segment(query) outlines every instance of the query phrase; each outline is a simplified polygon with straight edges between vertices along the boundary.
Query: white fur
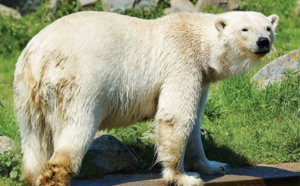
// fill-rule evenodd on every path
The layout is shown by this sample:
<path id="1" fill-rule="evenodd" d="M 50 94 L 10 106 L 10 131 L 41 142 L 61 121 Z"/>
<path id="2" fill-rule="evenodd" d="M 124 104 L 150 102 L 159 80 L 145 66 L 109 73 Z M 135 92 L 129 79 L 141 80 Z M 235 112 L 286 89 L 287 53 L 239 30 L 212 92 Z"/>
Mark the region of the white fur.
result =
<path id="1" fill-rule="evenodd" d="M 275 14 L 269 17 L 253 12 L 234 12 L 216 15 L 196 13 L 182 13 L 170 15 L 156 20 L 144 20 L 110 13 L 82 12 L 67 16 L 54 22 L 39 33 L 30 41 L 19 58 L 16 66 L 14 86 L 15 94 L 15 106 L 22 139 L 23 161 L 25 176 L 29 183 L 43 183 L 37 180 L 45 163 L 58 163 L 69 168 L 73 173 L 77 171 L 97 129 L 125 126 L 144 119 L 155 118 L 156 128 L 158 159 L 164 166 L 164 178 L 179 185 L 204 185 L 201 179 L 186 175 L 183 166 L 184 153 L 187 161 L 193 162 L 193 166 L 188 166 L 197 171 L 212 174 L 225 172 L 227 165 L 222 163 L 208 161 L 205 156 L 200 136 L 200 118 L 204 108 L 209 84 L 216 81 L 242 73 L 264 56 L 255 54 L 257 37 L 267 37 L 272 43 L 278 18 Z M 243 33 L 239 30 L 246 26 L 252 29 L 247 33 Z M 268 25 L 272 28 L 271 32 L 264 31 Z"/>

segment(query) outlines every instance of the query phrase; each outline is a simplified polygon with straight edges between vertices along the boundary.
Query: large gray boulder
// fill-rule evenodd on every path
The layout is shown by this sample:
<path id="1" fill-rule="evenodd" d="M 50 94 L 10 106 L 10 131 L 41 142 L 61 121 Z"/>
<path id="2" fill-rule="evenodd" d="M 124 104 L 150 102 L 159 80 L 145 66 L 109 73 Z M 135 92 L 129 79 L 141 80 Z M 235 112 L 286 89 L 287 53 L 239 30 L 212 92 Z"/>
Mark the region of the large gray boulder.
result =
<path id="1" fill-rule="evenodd" d="M 77 0 L 77 1 L 81 7 L 93 4 L 94 4 L 99 0 Z"/>
<path id="2" fill-rule="evenodd" d="M 188 0 L 170 0 L 170 8 L 166 8 L 164 11 L 164 14 L 168 14 L 176 12 L 196 12 L 200 11 L 201 2 L 200 4 L 201 0 L 199 0 L 197 4 L 195 5 L 191 2 Z"/>
<path id="3" fill-rule="evenodd" d="M 166 14 L 169 14 L 175 12 L 198 12 L 202 10 L 204 8 L 210 6 L 215 6 L 219 8 L 224 11 L 227 11 L 236 10 L 240 7 L 241 3 L 241 0 L 198 0 L 196 4 L 194 5 L 188 0 L 170 0 L 170 3 L 171 7 L 164 10 L 165 15 Z"/>
<path id="4" fill-rule="evenodd" d="M 99 178 L 104 174 L 120 172 L 129 172 L 138 170 L 140 168 L 141 162 L 140 158 L 128 148 L 117 139 L 110 135 L 106 134 L 102 134 L 102 135 L 94 140 L 85 157 L 83 161 L 82 168 L 81 167 L 79 178 Z"/>
<path id="5" fill-rule="evenodd" d="M 289 72 L 293 72 L 294 73 L 299 74 L 300 64 L 300 47 L 299 49 L 292 51 L 291 52 L 276 59 L 269 63 L 253 76 L 252 81 L 254 83 L 259 87 L 263 88 L 267 86 L 276 82 L 279 83 L 286 77 L 285 73 Z"/>
<path id="6" fill-rule="evenodd" d="M 21 14 L 17 11 L 12 8 L 10 8 L 1 4 L 0 5 L 0 16 L 9 17 L 13 17 L 11 18 L 17 19 L 21 18 Z"/>
<path id="7" fill-rule="evenodd" d="M 133 3 L 134 5 L 135 0 L 125 0 L 119 1 L 121 0 L 101 0 L 102 7 L 104 11 L 111 11 L 120 10 L 124 10 L 128 8 L 133 8 Z"/>
<path id="8" fill-rule="evenodd" d="M 8 7 L 13 8 L 17 8 L 22 14 L 27 12 L 31 12 L 35 10 L 42 4 L 43 0 L 0 0 L 0 4 L 2 4 Z M 49 8 L 51 8 L 51 9 L 56 7 L 57 3 L 60 0 L 47 0 L 44 2 L 48 2 Z"/>
<path id="9" fill-rule="evenodd" d="M 102 7 L 104 11 L 112 11 L 119 10 L 124 11 L 125 9 L 132 8 L 149 7 L 147 8 L 153 9 L 156 4 L 157 4 L 159 0 L 138 0 L 140 1 L 134 0 L 101 0 Z M 85 0 L 81 0 L 83 1 Z"/>
<path id="10" fill-rule="evenodd" d="M 155 5 L 160 1 L 158 0 L 108 0 L 100 0 L 102 7 L 104 11 L 112 11 L 119 10 L 123 11 L 128 8 L 134 8 L 147 7 L 151 9 L 153 9 Z M 10 7 L 14 7 L 14 8 L 18 7 L 22 13 L 34 10 L 39 6 L 41 5 L 43 1 L 41 0 L 33 0 L 13 1 L 11 2 L 0 0 L 0 4 L 4 1 L 3 4 Z M 80 7 L 82 7 L 87 6 L 95 4 L 99 0 L 76 0 Z M 52 9 L 57 7 L 58 5 L 59 0 L 47 0 L 49 8 Z"/>

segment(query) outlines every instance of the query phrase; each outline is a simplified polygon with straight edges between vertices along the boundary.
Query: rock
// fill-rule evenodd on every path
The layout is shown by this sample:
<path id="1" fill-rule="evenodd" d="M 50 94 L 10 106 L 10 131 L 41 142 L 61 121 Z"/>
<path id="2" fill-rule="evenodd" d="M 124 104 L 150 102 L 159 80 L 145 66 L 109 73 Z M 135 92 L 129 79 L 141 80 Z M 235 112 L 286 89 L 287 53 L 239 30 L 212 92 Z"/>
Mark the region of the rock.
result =
<path id="1" fill-rule="evenodd" d="M 164 14 L 168 14 L 176 12 L 196 12 L 200 10 L 201 0 L 198 0 L 197 4 L 195 5 L 188 0 L 170 0 L 170 8 L 166 8 L 164 11 Z"/>
<path id="2" fill-rule="evenodd" d="M 241 0 L 198 0 L 201 1 L 201 5 L 200 8 L 203 8 L 209 6 L 216 6 L 222 10 L 225 11 L 230 11 L 239 9 L 239 8 L 241 4 Z"/>
<path id="3" fill-rule="evenodd" d="M 104 174 L 120 172 L 129 172 L 139 170 L 141 162 L 139 157 L 113 136 L 107 134 L 103 134 L 94 140 L 85 157 L 84 158 L 81 170 L 79 176 L 81 178 L 99 178 Z"/>
<path id="4" fill-rule="evenodd" d="M 0 4 L 1 4 L 7 7 L 14 8 L 14 9 L 18 7 L 20 7 L 21 2 L 16 0 L 0 0 Z"/>
<path id="5" fill-rule="evenodd" d="M 48 7 L 51 9 L 55 9 L 57 6 L 59 0 L 48 0 L 50 1 Z"/>
<path id="6" fill-rule="evenodd" d="M 138 1 L 136 0 L 134 6 L 133 4 L 133 8 L 137 8 L 146 7 L 153 9 L 159 2 L 159 0 L 142 0 Z"/>
<path id="7" fill-rule="evenodd" d="M 77 0 L 77 1 L 81 7 L 93 4 L 97 2 L 99 0 Z"/>
<path id="8" fill-rule="evenodd" d="M 121 0 L 101 0 L 102 7 L 104 11 L 108 11 L 121 10 L 123 11 L 124 10 L 127 8 L 133 8 L 133 5 L 135 0 L 125 0 L 119 1 Z"/>
<path id="9" fill-rule="evenodd" d="M 15 149 L 15 144 L 13 140 L 8 137 L 4 136 L 0 136 L 0 154 L 2 154 L 6 151 L 14 151 Z"/>
<path id="10" fill-rule="evenodd" d="M 28 0 L 24 1 L 24 7 L 29 10 L 31 11 L 36 9 L 37 7 L 41 5 L 42 1 L 43 0 Z"/>
<path id="11" fill-rule="evenodd" d="M 44 0 L 21 0 L 3 1 L 3 2 L 0 0 L 0 2 L 6 6 L 13 8 L 17 8 L 20 12 L 22 14 L 29 12 L 31 12 L 35 10 L 41 5 Z M 51 8 L 55 7 L 58 1 L 59 0 L 46 0 L 45 2 L 49 1 L 49 7 Z"/>
<path id="12" fill-rule="evenodd" d="M 216 6 L 222 10 L 224 11 L 228 11 L 235 10 L 239 9 L 239 8 L 241 4 L 241 0 L 198 0 L 195 6 L 188 0 L 170 0 L 170 3 L 171 7 L 164 10 L 164 13 L 167 14 L 180 11 L 185 12 L 196 12 L 200 11 L 204 8 L 210 6 Z"/>
<path id="13" fill-rule="evenodd" d="M 276 82 L 279 83 L 285 78 L 285 73 L 289 71 L 297 73 L 299 73 L 300 59 L 300 48 L 298 49 L 293 51 L 274 60 L 268 64 L 253 76 L 252 81 L 254 83 L 259 87 L 263 88 L 267 86 Z"/>
<path id="14" fill-rule="evenodd" d="M 150 11 L 150 9 L 154 9 L 155 5 L 160 1 L 158 0 L 102 0 L 100 1 L 104 11 L 112 11 L 119 10 L 123 11 L 126 9 L 131 8 L 135 8 L 148 7 Z M 39 6 L 41 5 L 43 1 L 41 0 L 26 0 L 22 1 L 18 1 L 6 2 L 5 5 L 11 7 L 17 7 L 19 8 L 21 13 L 30 12 L 34 10 Z M 77 2 L 80 7 L 87 6 L 95 4 L 99 0 L 77 0 Z M 59 1 L 60 0 L 46 0 L 50 3 L 48 5 L 50 9 L 54 9 L 56 8 Z"/>
<path id="15" fill-rule="evenodd" d="M 4 16 L 11 17 L 15 19 L 19 19 L 21 18 L 21 14 L 17 11 L 12 8 L 10 8 L 1 4 L 0 5 L 0 16 Z"/>
<path id="16" fill-rule="evenodd" d="M 151 9 L 153 9 L 156 4 L 157 4 L 159 0 L 138 0 L 140 1 L 134 0 L 101 0 L 102 7 L 104 11 L 112 11 L 119 10 L 124 11 L 125 9 L 132 8 L 136 8 L 147 7 Z"/>

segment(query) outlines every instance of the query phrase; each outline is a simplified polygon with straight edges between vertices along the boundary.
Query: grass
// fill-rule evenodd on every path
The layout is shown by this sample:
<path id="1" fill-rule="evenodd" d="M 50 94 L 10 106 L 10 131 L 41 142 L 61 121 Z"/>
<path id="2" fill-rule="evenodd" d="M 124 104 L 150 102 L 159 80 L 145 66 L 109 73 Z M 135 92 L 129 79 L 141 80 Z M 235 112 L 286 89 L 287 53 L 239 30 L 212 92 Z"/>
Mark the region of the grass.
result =
<path id="1" fill-rule="evenodd" d="M 300 47 L 299 41 L 300 35 L 300 16 L 293 15 L 293 9 L 296 1 L 276 0 L 272 1 L 266 0 L 243 0 L 242 10 L 259 11 L 267 15 L 274 13 L 280 15 L 280 22 L 277 28 L 277 37 L 272 52 L 262 60 L 261 64 L 246 74 L 212 85 L 210 91 L 206 108 L 203 118 L 203 127 L 209 132 L 209 137 L 204 140 L 205 149 L 208 157 L 214 160 L 226 162 L 233 166 L 242 166 L 261 163 L 300 162 L 300 108 L 299 104 L 300 96 L 300 79 L 295 76 L 291 76 L 280 85 L 273 85 L 263 89 L 258 89 L 250 84 L 250 79 L 259 69 L 272 60 Z M 15 140 L 19 146 L 20 140 L 13 110 L 12 85 L 14 66 L 26 40 L 30 38 L 41 28 L 51 22 L 46 20 L 46 14 L 42 9 L 15 22 L 7 21 L 0 22 L 0 36 L 6 39 L 0 45 L 0 135 L 6 135 Z M 148 169 L 153 162 L 154 150 L 154 142 L 145 138 L 143 133 L 147 131 L 149 122 L 145 122 L 125 128 L 115 129 L 108 131 L 136 151 L 145 161 L 145 165 Z M 15 179 L 11 179 L 9 175 L 13 170 L 18 170 L 18 159 L 14 159 L 14 163 L 7 166 L 8 158 L 0 157 L 0 168 L 6 170 L 5 174 L 0 170 L 0 185 L 20 185 L 19 176 Z M 147 10 L 127 10 L 123 13 L 148 19 L 160 16 L 165 4 L 156 8 L 154 13 Z M 64 8 L 56 12 L 51 20 L 80 9 L 74 3 L 62 6 Z M 208 8 L 207 11 L 219 11 L 214 8 Z M 38 14 L 43 14 L 43 20 L 39 18 Z M 100 10 L 98 3 L 95 9 Z"/>
<path id="2" fill-rule="evenodd" d="M 215 143 L 220 147 L 225 146 L 231 148 L 229 149 L 240 156 L 244 157 L 245 162 L 239 162 L 242 164 L 247 163 L 251 164 L 262 163 L 300 162 L 300 150 L 299 109 L 299 83 L 297 78 L 293 77 L 279 85 L 272 85 L 263 90 L 258 90 L 248 82 L 249 78 L 245 75 L 214 85 L 208 99 L 208 103 L 204 120 L 204 128 L 211 132 Z M 239 166 L 239 163 L 229 157 L 230 152 L 227 153 L 221 152 L 216 153 L 207 153 L 212 158 L 224 160 L 234 166 Z M 207 145 L 207 151 L 215 151 Z"/>
<path id="3" fill-rule="evenodd" d="M 0 55 L 0 136 L 7 136 L 14 140 L 17 147 L 16 149 L 16 153 L 7 152 L 6 154 L 0 156 L 0 185 L 21 186 L 23 182 L 20 182 L 21 168 L 20 138 L 18 131 L 18 126 L 15 119 L 13 105 L 13 96 L 12 89 L 13 75 L 15 63 L 19 54 L 19 52 L 11 56 L 4 55 Z"/>
<path id="4" fill-rule="evenodd" d="M 12 56 L 14 57 L 0 55 L 0 117 L 0 135 L 4 135 L 9 137 L 18 141 L 19 140 L 18 129 L 15 119 L 14 115 L 13 106 L 13 96 L 12 89 L 13 75 L 15 63 L 17 59 L 17 57 L 19 53 L 16 54 Z"/>
<path id="5" fill-rule="evenodd" d="M 3 178 L 0 178 L 0 185 L 3 186 L 23 186 L 23 183 L 19 182 L 20 181 L 15 181 L 5 177 L 1 177 Z"/>

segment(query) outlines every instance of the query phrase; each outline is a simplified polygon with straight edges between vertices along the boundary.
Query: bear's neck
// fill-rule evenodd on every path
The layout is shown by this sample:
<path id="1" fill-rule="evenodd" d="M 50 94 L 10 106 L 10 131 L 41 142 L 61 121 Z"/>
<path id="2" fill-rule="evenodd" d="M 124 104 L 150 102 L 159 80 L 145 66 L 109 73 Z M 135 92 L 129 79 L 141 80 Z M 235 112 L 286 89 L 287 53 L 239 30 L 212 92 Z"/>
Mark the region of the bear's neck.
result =
<path id="1" fill-rule="evenodd" d="M 199 19 L 199 15 L 194 13 L 173 14 L 172 17 L 177 17 L 171 21 L 163 20 L 168 24 L 164 27 L 166 34 L 164 38 L 165 47 L 167 48 L 171 46 L 168 51 L 173 51 L 172 56 L 176 55 L 176 59 L 184 59 L 190 63 L 194 61 L 195 65 L 199 70 L 202 77 L 202 83 L 207 84 L 232 77 L 232 76 L 240 74 L 247 70 L 254 62 L 250 59 L 245 57 L 243 60 L 240 56 L 234 56 L 235 52 L 224 43 L 218 39 L 218 32 L 214 26 L 213 15 L 208 15 L 206 17 Z M 208 24 L 203 25 L 203 21 Z M 211 19 L 208 23 L 207 19 Z"/>

